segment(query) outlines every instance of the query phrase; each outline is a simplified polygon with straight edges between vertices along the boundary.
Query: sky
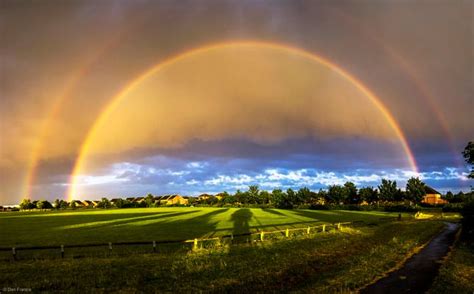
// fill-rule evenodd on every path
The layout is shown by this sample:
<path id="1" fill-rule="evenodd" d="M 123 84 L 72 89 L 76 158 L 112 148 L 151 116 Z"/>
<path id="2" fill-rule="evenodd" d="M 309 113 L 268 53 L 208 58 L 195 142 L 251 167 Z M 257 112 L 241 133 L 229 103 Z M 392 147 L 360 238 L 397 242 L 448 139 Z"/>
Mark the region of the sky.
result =
<path id="1" fill-rule="evenodd" d="M 359 186 L 377 186 L 382 178 L 395 179 L 402 189 L 409 177 L 417 176 L 439 191 L 468 191 L 473 184 L 466 176 L 468 171 L 461 154 L 468 141 L 474 140 L 473 108 L 473 1 L 430 1 L 134 1 L 22 1 L 2 0 L 0 7 L 0 205 L 17 203 L 22 199 L 88 199 L 174 193 L 189 195 L 242 190 L 255 183 L 265 190 L 308 187 L 317 190 L 351 180 Z"/>

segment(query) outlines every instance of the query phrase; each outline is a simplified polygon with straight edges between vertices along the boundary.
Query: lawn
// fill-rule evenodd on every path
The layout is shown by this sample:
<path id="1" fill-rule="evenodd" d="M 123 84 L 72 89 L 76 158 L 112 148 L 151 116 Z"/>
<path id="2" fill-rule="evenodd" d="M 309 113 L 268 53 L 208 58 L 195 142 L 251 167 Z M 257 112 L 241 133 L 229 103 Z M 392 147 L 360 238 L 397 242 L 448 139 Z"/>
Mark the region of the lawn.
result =
<path id="1" fill-rule="evenodd" d="M 354 228 L 346 227 L 341 230 L 307 235 L 273 242 L 255 242 L 237 245 L 224 245 L 219 247 L 185 252 L 172 252 L 168 254 L 135 254 L 127 256 L 113 256 L 35 260 L 27 260 L 12 262 L 0 262 L 0 286 L 4 287 L 28 289 L 34 292 L 51 291 L 71 291 L 79 293 L 98 292 L 171 292 L 175 293 L 206 292 L 229 293 L 256 292 L 300 292 L 329 293 L 354 291 L 370 282 L 395 266 L 417 247 L 426 242 L 444 226 L 439 221 L 388 222 Z M 233 215 L 233 211 L 205 209 L 202 216 L 213 212 L 214 217 L 223 214 Z M 301 223 L 299 211 L 279 211 L 293 215 L 295 224 Z M 264 225 L 265 213 L 258 210 L 250 210 L 254 214 L 263 216 L 259 221 Z M 314 215 L 327 216 L 329 222 L 333 215 L 316 211 Z M 358 214 L 341 212 L 340 216 L 353 217 Z M 260 225 L 256 220 L 249 220 L 249 224 Z"/>
<path id="2" fill-rule="evenodd" d="M 378 222 L 383 218 L 398 216 L 398 213 L 346 211 L 283 210 L 275 209 L 245 208 L 233 208 L 172 207 L 164 208 L 110 209 L 108 210 L 90 209 L 44 212 L 26 212 L 0 213 L 0 247 L 40 246 L 49 245 L 102 243 L 106 242 L 178 240 L 236 234 L 259 230 L 269 231 L 297 227 L 304 227 L 310 224 L 318 224 L 353 221 Z"/>

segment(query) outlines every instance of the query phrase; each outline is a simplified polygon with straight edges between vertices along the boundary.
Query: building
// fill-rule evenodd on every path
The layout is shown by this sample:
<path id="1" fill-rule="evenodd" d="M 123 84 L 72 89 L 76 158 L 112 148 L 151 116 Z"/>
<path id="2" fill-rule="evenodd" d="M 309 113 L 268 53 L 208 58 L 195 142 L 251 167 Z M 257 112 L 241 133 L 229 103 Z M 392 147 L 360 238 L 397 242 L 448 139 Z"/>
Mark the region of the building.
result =
<path id="1" fill-rule="evenodd" d="M 97 205 L 98 204 L 93 201 L 88 200 L 85 200 L 81 201 L 84 207 L 91 208 L 93 208 L 97 206 Z"/>
<path id="2" fill-rule="evenodd" d="M 78 200 L 72 200 L 69 205 L 71 207 L 79 208 L 84 207 L 85 207 L 84 203 L 82 201 Z"/>
<path id="3" fill-rule="evenodd" d="M 197 197 L 197 202 L 201 202 L 209 199 L 215 196 L 208 194 L 202 194 Z"/>
<path id="4" fill-rule="evenodd" d="M 158 201 L 160 205 L 187 205 L 189 201 L 190 200 L 180 195 L 166 195 L 164 196 L 159 196 L 154 198 L 157 203 Z"/>
<path id="5" fill-rule="evenodd" d="M 446 204 L 449 203 L 445 200 L 441 198 L 441 193 L 440 193 L 434 189 L 428 186 L 426 186 L 425 189 L 425 193 L 426 193 L 422 200 L 422 203 L 433 205 L 442 204 Z"/>

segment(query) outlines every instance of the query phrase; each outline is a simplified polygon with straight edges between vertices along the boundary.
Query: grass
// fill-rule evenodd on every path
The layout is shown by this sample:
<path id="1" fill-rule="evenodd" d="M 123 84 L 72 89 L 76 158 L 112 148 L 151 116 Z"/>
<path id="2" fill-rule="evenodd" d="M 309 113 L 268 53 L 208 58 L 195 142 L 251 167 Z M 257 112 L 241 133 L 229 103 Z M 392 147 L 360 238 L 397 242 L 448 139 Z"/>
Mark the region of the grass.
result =
<path id="1" fill-rule="evenodd" d="M 440 269 L 439 274 L 435 281 L 429 293 L 474 293 L 474 248 L 466 243 L 468 242 L 460 242 L 453 250 L 447 261 Z"/>
<path id="2" fill-rule="evenodd" d="M 352 291 L 368 283 L 396 265 L 408 254 L 431 238 L 444 225 L 436 221 L 409 221 L 378 224 L 309 235 L 283 241 L 259 242 L 191 251 L 186 253 L 178 252 L 167 254 L 139 254 L 122 257 L 41 260 L 0 263 L 0 287 L 21 288 L 29 288 L 36 292 L 47 291 L 89 292 L 93 291 L 150 292 L 289 292 L 314 292 L 319 293 Z M 255 220 L 249 221 L 249 227 L 268 224 L 264 217 L 270 213 L 251 209 L 252 214 L 262 215 L 259 221 Z M 302 214 L 313 212 L 277 211 L 286 215 L 294 215 L 296 224 L 301 222 Z M 221 210 L 206 210 L 203 215 L 213 212 L 214 217 L 225 215 L 233 216 L 233 211 L 217 212 Z M 318 212 L 314 215 L 332 217 L 332 215 Z M 353 217 L 358 214 L 339 212 L 343 215 Z M 218 222 L 212 226 L 221 227 Z"/>
<path id="3" fill-rule="evenodd" d="M 317 224 L 352 221 L 378 222 L 382 218 L 398 216 L 398 213 L 346 211 L 283 210 L 276 209 L 242 208 L 209 208 L 171 207 L 169 208 L 139 208 L 133 209 L 87 210 L 40 212 L 26 212 L 0 213 L 0 247 L 41 246 L 50 245 L 99 243 L 133 241 L 170 240 L 178 240 L 226 235 L 231 233 L 236 234 L 259 230 L 270 231 L 280 229 L 306 226 L 310 223 Z"/>

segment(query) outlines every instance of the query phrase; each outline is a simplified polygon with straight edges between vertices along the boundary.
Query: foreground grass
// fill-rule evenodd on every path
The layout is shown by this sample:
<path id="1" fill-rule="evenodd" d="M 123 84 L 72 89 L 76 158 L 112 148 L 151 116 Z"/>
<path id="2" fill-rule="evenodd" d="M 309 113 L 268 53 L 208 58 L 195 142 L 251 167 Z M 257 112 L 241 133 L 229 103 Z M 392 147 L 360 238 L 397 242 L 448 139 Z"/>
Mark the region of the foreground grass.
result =
<path id="1" fill-rule="evenodd" d="M 303 227 L 309 224 L 317 224 L 352 221 L 378 222 L 381 218 L 394 217 L 399 213 L 346 211 L 283 210 L 278 209 L 240 208 L 169 207 L 161 208 L 111 209 L 107 210 L 95 209 L 43 212 L 26 212 L 0 213 L 0 247 L 39 246 L 48 245 L 96 243 L 128 241 L 177 240 L 245 233 L 259 229 L 268 231 L 296 227 Z"/>
<path id="2" fill-rule="evenodd" d="M 30 288 L 34 291 L 61 290 L 80 292 L 102 291 L 147 292 L 238 292 L 249 291 L 256 292 L 294 291 L 317 292 L 337 292 L 356 289 L 392 268 L 417 247 L 427 241 L 442 228 L 443 224 L 434 222 L 397 222 L 357 228 L 346 228 L 339 232 L 321 233 L 283 241 L 265 242 L 256 242 L 249 245 L 235 245 L 184 253 L 134 255 L 126 257 L 94 258 L 9 262 L 0 263 L 0 287 L 23 288 Z"/>
<path id="3" fill-rule="evenodd" d="M 433 285 L 429 293 L 474 293 L 474 248 L 470 247 L 467 243 L 461 241 L 453 250 L 445 264 L 440 268 L 440 272 Z"/>

